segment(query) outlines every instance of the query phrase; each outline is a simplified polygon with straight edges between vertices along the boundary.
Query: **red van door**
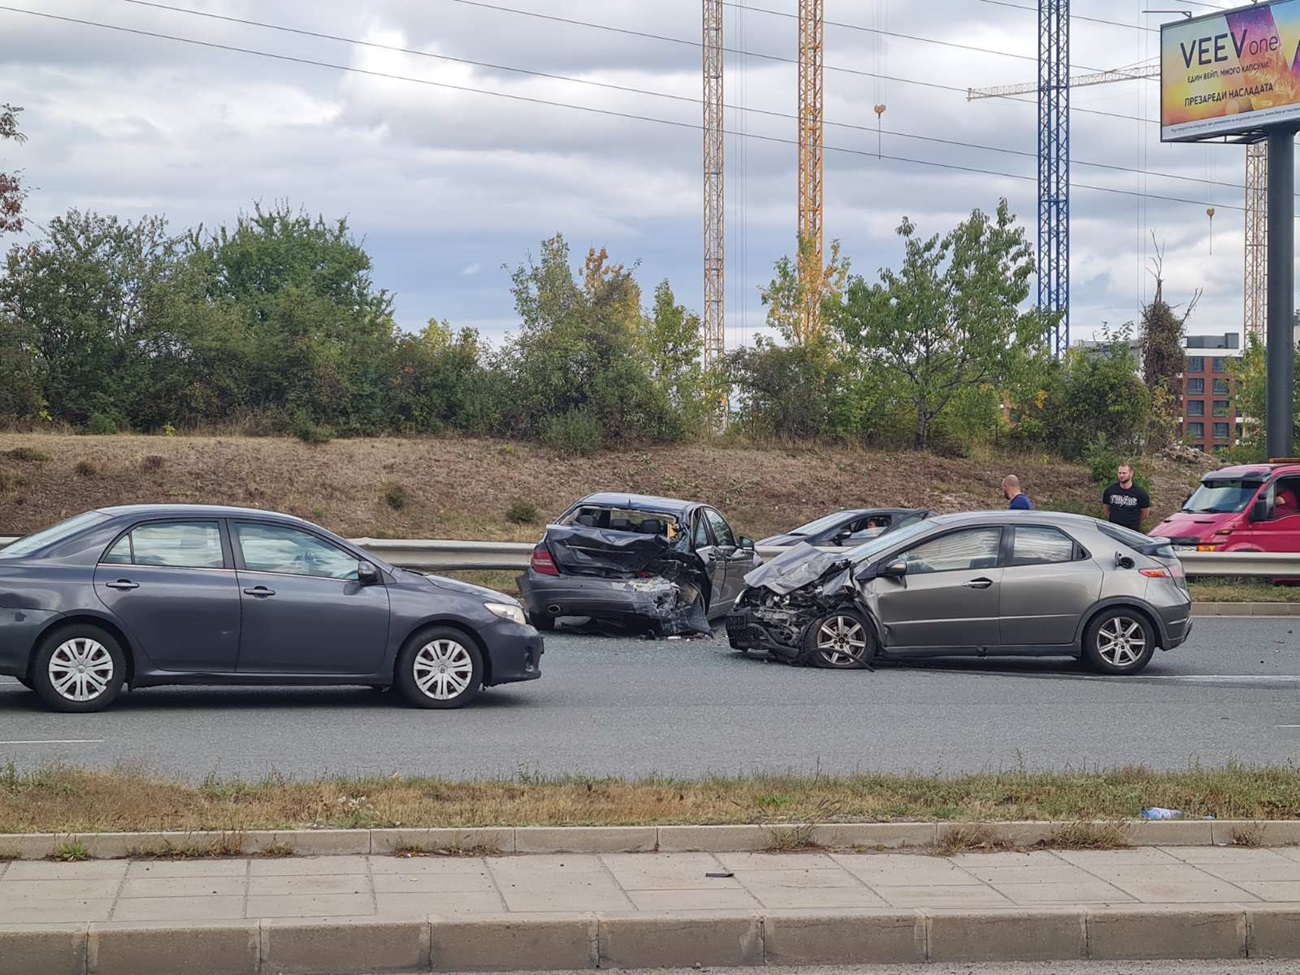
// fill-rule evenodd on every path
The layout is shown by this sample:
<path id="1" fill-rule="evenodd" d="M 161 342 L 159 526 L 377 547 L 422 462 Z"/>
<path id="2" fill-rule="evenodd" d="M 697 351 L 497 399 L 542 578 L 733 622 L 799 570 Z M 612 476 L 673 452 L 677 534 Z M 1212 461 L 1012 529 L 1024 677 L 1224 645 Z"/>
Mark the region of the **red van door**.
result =
<path id="1" fill-rule="evenodd" d="M 1233 533 L 1231 543 L 1234 548 L 1249 548 L 1267 552 L 1290 553 L 1300 552 L 1300 475 L 1289 475 L 1276 478 L 1264 487 L 1257 498 L 1266 501 L 1267 515 L 1263 520 L 1251 520 Z M 1253 515 L 1254 504 L 1247 511 L 1248 518 Z"/>

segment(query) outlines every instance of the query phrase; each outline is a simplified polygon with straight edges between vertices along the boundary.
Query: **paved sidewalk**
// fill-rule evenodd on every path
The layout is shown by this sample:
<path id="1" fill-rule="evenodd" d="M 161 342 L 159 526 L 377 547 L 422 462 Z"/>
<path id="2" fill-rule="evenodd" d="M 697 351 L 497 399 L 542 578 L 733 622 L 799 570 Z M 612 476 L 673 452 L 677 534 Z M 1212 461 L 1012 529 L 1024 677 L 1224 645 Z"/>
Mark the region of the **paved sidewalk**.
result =
<path id="1" fill-rule="evenodd" d="M 1225 905 L 1300 904 L 1300 848 L 1274 849 L 1172 847 L 1103 851 L 965 854 L 947 858 L 913 854 L 751 853 L 697 853 L 467 857 L 350 856 L 164 861 L 14 862 L 0 865 L 0 921 L 7 924 L 126 921 L 132 922 L 331 917 L 401 919 L 424 916 L 902 908 L 1005 910 L 1044 906 Z"/>

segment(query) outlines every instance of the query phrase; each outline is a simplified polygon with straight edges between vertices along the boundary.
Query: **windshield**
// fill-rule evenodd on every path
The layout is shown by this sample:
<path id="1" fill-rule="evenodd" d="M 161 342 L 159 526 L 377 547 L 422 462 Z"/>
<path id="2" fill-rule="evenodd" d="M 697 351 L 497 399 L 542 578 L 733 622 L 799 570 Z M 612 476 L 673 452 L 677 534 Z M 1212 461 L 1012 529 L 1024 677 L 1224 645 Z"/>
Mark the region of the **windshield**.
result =
<path id="1" fill-rule="evenodd" d="M 1243 511 L 1256 494 L 1262 482 L 1257 480 L 1225 479 L 1206 479 L 1186 501 L 1182 510 L 1186 512 L 1201 513 L 1237 513 Z"/>
<path id="2" fill-rule="evenodd" d="M 916 521 L 873 539 L 848 551 L 844 556 L 856 565 L 867 562 L 888 549 L 924 531 L 928 526 L 927 521 Z"/>
<path id="3" fill-rule="evenodd" d="M 0 550 L 0 558 L 8 558 L 25 556 L 58 542 L 86 528 L 107 520 L 108 516 L 96 511 L 91 511 L 72 517 L 44 530 L 24 537 Z"/>
<path id="4" fill-rule="evenodd" d="M 852 518 L 855 512 L 841 511 L 821 518 L 791 530 L 788 534 L 794 536 L 803 536 L 819 534 L 835 527 L 841 523 Z"/>

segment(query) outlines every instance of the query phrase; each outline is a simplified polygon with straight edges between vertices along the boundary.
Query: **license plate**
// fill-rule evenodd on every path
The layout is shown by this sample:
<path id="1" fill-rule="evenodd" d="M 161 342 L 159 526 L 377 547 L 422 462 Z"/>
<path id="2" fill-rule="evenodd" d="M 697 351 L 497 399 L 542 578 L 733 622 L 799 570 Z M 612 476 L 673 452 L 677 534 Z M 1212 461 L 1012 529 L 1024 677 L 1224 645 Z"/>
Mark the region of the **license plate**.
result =
<path id="1" fill-rule="evenodd" d="M 1194 553 L 1198 551 L 1197 546 L 1178 545 L 1174 545 L 1173 549 L 1175 553 Z"/>

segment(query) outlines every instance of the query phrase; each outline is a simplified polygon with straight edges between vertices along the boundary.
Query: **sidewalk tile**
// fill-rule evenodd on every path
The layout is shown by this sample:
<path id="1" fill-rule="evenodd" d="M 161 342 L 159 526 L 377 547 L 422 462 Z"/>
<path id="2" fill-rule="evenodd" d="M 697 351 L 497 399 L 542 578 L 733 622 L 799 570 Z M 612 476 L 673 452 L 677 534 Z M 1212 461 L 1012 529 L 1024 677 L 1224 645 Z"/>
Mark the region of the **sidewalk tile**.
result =
<path id="1" fill-rule="evenodd" d="M 1087 880 L 1079 882 L 1057 883 L 1053 882 L 999 883 L 993 885 L 995 889 L 1016 904 L 1030 906 L 1039 904 L 1048 905 L 1131 903 L 1136 899 L 1115 887 L 1100 880 Z"/>
<path id="2" fill-rule="evenodd" d="M 805 870 L 838 869 L 838 865 L 830 855 L 819 853 L 805 853 L 775 854 L 745 852 L 717 853 L 716 858 L 726 869 L 735 871 L 772 870 Z"/>
<path id="3" fill-rule="evenodd" d="M 485 867 L 480 873 L 424 874 L 381 874 L 372 877 L 373 889 L 378 893 L 400 894 L 405 893 L 440 893 L 445 894 L 463 892 L 492 892 L 496 888 Z"/>
<path id="4" fill-rule="evenodd" d="M 248 896 L 245 913 L 248 918 L 300 917 L 305 918 L 343 916 L 362 917 L 371 916 L 376 912 L 372 895 L 368 894 L 340 894 L 268 896 Z"/>
<path id="5" fill-rule="evenodd" d="M 855 908 L 886 907 L 887 903 L 882 897 L 864 886 L 793 886 L 777 883 L 761 882 L 745 882 L 745 887 L 767 909 Z"/>
<path id="6" fill-rule="evenodd" d="M 375 894 L 377 914 L 382 917 L 426 917 L 430 915 L 499 914 L 507 912 L 501 896 L 494 891 L 487 892 L 432 893 L 422 892 L 404 894 L 380 893 Z"/>
<path id="7" fill-rule="evenodd" d="M 24 897 L 12 897 L 0 892 L 0 917 L 8 924 L 84 922 L 105 921 L 109 919 L 114 903 L 114 898 L 94 898 L 34 900 Z"/>
<path id="8" fill-rule="evenodd" d="M 627 895 L 638 910 L 650 912 L 696 911 L 703 910 L 744 910 L 757 909 L 762 906 L 754 896 L 742 889 L 695 889 L 673 890 L 653 890 L 629 891 Z"/>
<path id="9" fill-rule="evenodd" d="M 1240 888 L 1222 881 L 1198 882 L 1158 881 L 1153 882 L 1115 881 L 1114 885 L 1146 904 L 1190 904 L 1194 903 L 1213 904 L 1252 902 L 1256 898 Z"/>
<path id="10" fill-rule="evenodd" d="M 1180 860 L 1193 865 L 1202 866 L 1210 864 L 1264 864 L 1295 863 L 1285 855 L 1285 850 L 1231 846 L 1226 847 L 1215 846 L 1211 847 L 1191 847 L 1170 849 L 1169 852 Z"/>
<path id="11" fill-rule="evenodd" d="M 118 901 L 112 915 L 113 921 L 153 921 L 160 922 L 223 919 L 242 919 L 244 915 L 244 896 L 240 894 L 235 896 L 180 896 L 123 898 Z"/>
<path id="12" fill-rule="evenodd" d="M 372 891 L 368 876 L 356 874 L 289 876 L 254 876 L 248 880 L 248 891 L 251 896 L 341 895 L 368 894 Z"/>
<path id="13" fill-rule="evenodd" d="M 599 857 L 580 855 L 539 855 L 491 861 L 491 870 L 498 889 L 510 910 L 531 912 L 552 911 L 616 911 L 629 909 L 632 904 Z"/>
<path id="14" fill-rule="evenodd" d="M 0 898 L 34 900 L 100 898 L 114 898 L 122 884 L 121 880 L 85 880 L 61 879 L 57 880 L 0 880 Z"/>
<path id="15" fill-rule="evenodd" d="M 250 877 L 275 876 L 292 876 L 358 874 L 366 874 L 368 870 L 368 857 L 344 855 L 303 858 L 292 857 L 284 858 L 254 859 L 250 861 L 249 872 Z"/>
<path id="16" fill-rule="evenodd" d="M 606 855 L 602 857 L 606 866 L 624 890 L 676 890 L 738 888 L 740 884 L 734 878 L 708 877 L 709 873 L 728 872 L 712 853 L 668 853 L 651 856 L 620 854 Z"/>
<path id="17" fill-rule="evenodd" d="M 1095 880 L 1094 876 L 1082 868 L 1059 860 L 1036 860 L 1017 866 L 983 866 L 976 863 L 968 863 L 963 866 L 965 870 L 983 882 L 1000 885 L 1007 884 L 1049 884 L 1084 883 Z"/>
<path id="18" fill-rule="evenodd" d="M 949 909 L 1007 907 L 1014 906 L 1010 900 L 987 885 L 979 884 L 967 886 L 893 886 L 876 888 L 881 896 L 894 907 Z"/>
<path id="19" fill-rule="evenodd" d="M 13 881 L 94 880 L 120 880 L 126 876 L 128 867 L 127 861 L 115 860 L 90 860 L 79 862 L 17 861 L 11 863 L 0 880 L 0 885 Z"/>
<path id="20" fill-rule="evenodd" d="M 1279 856 L 1275 862 L 1260 861 L 1248 863 L 1203 863 L 1198 865 L 1199 869 L 1219 879 L 1238 884 L 1245 882 L 1300 882 L 1300 862 L 1291 861 Z"/>
<path id="21" fill-rule="evenodd" d="M 1155 847 L 1135 847 L 1117 850 L 1068 850 L 1054 851 L 1057 857 L 1067 862 L 1089 869 L 1095 864 L 1114 865 L 1177 865 L 1183 862 L 1169 852 Z"/>
<path id="22" fill-rule="evenodd" d="M 249 861 L 244 859 L 190 859 L 175 861 L 136 861 L 129 864 L 126 875 L 127 880 L 164 879 L 194 877 L 228 878 L 233 877 L 243 878 L 247 876 L 249 868 Z"/>
<path id="23" fill-rule="evenodd" d="M 487 874 L 486 861 L 481 857 L 421 856 L 408 857 L 387 855 L 376 855 L 368 859 L 371 876 L 390 875 L 454 875 Z"/>
<path id="24" fill-rule="evenodd" d="M 175 878 L 154 878 L 125 881 L 119 894 L 121 899 L 138 898 L 148 898 L 187 897 L 200 898 L 208 896 L 242 896 L 246 893 L 247 881 L 241 877 L 179 877 Z"/>
<path id="25" fill-rule="evenodd" d="M 795 888 L 854 888 L 863 886 L 863 882 L 848 871 L 834 865 L 832 869 L 817 869 L 813 870 L 793 869 L 787 870 L 775 869 L 735 870 L 735 878 L 743 885 L 751 888 L 755 885 Z"/>
<path id="26" fill-rule="evenodd" d="M 1270 902 L 1295 903 L 1300 902 L 1300 882 L 1291 881 L 1287 882 L 1265 882 L 1241 882 L 1236 885 L 1263 901 Z"/>
<path id="27" fill-rule="evenodd" d="M 832 858 L 845 869 L 864 882 L 874 887 L 891 886 L 956 885 L 970 885 L 974 883 L 972 875 L 946 859 L 932 856 L 897 854 L 857 855 L 836 855 Z"/>
<path id="28" fill-rule="evenodd" d="M 988 852 L 959 853 L 945 858 L 954 865 L 967 870 L 973 867 L 988 868 L 1023 868 L 1033 865 L 1058 865 L 1062 862 L 1053 852 L 1045 851 L 1029 852 L 996 851 Z"/>
<path id="29" fill-rule="evenodd" d="M 1115 864 L 1097 863 L 1085 867 L 1090 873 L 1113 883 L 1130 882 L 1167 882 L 1198 883 L 1211 882 L 1217 879 L 1196 866 L 1183 863 L 1138 865 L 1132 864 Z"/>

